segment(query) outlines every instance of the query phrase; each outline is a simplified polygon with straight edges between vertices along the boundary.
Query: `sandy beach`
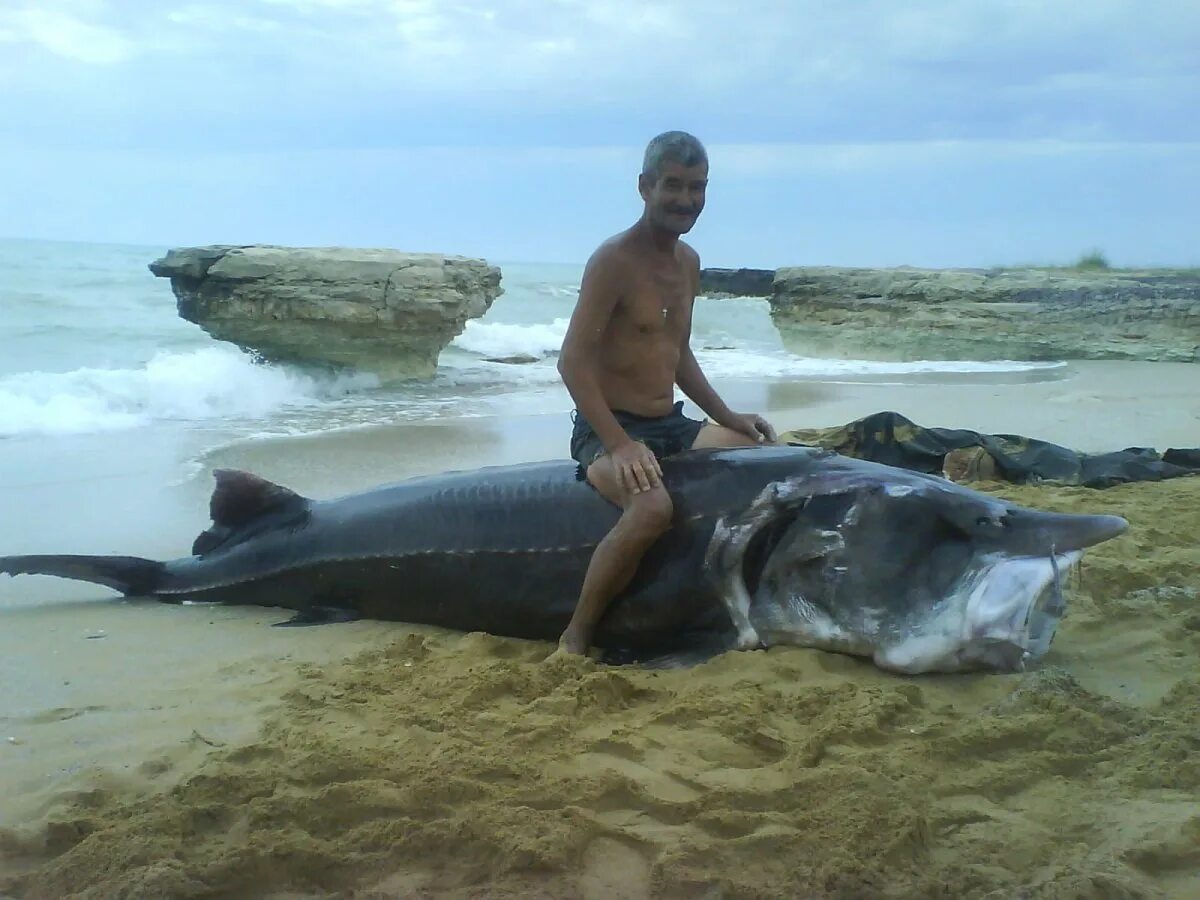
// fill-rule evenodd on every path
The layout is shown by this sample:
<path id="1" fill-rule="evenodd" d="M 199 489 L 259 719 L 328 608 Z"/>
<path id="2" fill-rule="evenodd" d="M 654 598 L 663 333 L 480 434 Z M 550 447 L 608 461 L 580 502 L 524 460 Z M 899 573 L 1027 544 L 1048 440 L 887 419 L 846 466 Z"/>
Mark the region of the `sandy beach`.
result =
<path id="1" fill-rule="evenodd" d="M 693 670 L 652 672 L 547 657 L 551 646 L 374 621 L 296 630 L 268 627 L 288 616 L 278 610 L 183 607 L 110 599 L 102 589 L 46 579 L 0 580 L 0 778 L 0 893 L 24 897 L 652 897 L 1195 897 L 1200 884 L 1200 478 L 1109 488 L 983 486 L 1033 507 L 1121 514 L 1132 522 L 1130 533 L 1085 555 L 1062 628 L 1045 663 L 1023 675 L 896 678 L 858 660 L 799 648 L 727 655 Z M 244 467 L 310 496 L 327 497 L 416 474 L 565 456 L 568 423 L 562 414 L 414 424 L 238 444 L 202 454 L 194 476 L 179 482 L 122 454 L 122 435 L 87 437 L 61 460 L 34 460 L 7 485 L 1 552 L 127 553 L 163 558 L 181 554 L 204 526 L 213 467 Z M 1079 362 L 1059 370 L 879 381 L 718 384 L 733 407 L 763 410 L 780 430 L 837 425 L 879 410 L 895 410 L 921 424 L 1029 435 L 1087 451 L 1200 446 L 1200 374 L 1186 364 Z"/>

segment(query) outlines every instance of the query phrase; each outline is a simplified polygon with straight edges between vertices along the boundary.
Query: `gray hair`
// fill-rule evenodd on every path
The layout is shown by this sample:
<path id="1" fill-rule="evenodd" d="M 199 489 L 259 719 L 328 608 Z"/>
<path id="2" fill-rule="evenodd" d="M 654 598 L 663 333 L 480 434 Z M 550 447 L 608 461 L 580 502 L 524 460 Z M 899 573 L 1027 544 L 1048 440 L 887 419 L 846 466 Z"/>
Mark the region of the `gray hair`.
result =
<path id="1" fill-rule="evenodd" d="M 705 148 L 697 138 L 687 132 L 679 131 L 668 131 L 657 136 L 650 141 L 646 149 L 643 162 L 642 173 L 656 180 L 660 175 L 663 164 L 667 162 L 675 162 L 686 167 L 707 164 L 708 160 Z"/>

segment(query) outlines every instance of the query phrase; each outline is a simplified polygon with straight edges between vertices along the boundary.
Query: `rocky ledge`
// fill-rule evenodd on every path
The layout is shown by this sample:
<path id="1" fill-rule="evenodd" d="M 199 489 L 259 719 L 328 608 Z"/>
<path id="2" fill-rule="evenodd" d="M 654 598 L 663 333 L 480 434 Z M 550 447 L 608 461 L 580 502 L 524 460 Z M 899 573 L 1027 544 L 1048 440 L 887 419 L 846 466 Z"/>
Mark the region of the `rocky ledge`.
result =
<path id="1" fill-rule="evenodd" d="M 305 248 L 254 245 L 175 248 L 148 267 L 157 276 L 170 278 L 180 317 L 197 324 L 215 338 L 232 342 L 272 360 L 328 364 L 374 372 L 386 381 L 432 375 L 441 350 L 462 331 L 468 319 L 482 316 L 500 293 L 500 270 L 482 260 L 432 254 L 407 253 L 385 249 Z"/>
<path id="2" fill-rule="evenodd" d="M 775 270 L 744 268 L 733 269 L 723 268 L 706 268 L 701 270 L 700 281 L 700 294 L 709 298 L 746 296 L 753 297 L 768 297 L 772 295 Z"/>
<path id="3" fill-rule="evenodd" d="M 931 359 L 1127 359 L 1200 362 L 1200 270 L 1086 270 L 1032 269 L 980 270 L 869 269 L 797 267 L 777 271 L 771 303 L 772 317 L 787 348 L 802 355 L 904 360 Z"/>

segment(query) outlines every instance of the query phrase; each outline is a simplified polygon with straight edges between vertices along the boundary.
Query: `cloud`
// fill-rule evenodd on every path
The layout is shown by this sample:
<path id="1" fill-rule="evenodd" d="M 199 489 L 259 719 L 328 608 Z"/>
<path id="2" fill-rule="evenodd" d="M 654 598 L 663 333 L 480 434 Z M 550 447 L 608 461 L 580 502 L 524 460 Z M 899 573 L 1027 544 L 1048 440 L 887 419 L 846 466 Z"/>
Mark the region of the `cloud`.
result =
<path id="1" fill-rule="evenodd" d="M 190 4 L 166 12 L 166 20 L 171 23 L 194 31 L 205 29 L 216 32 L 227 31 L 244 31 L 264 33 L 279 31 L 282 26 L 278 21 L 265 16 L 231 12 L 216 6 L 205 4 Z"/>
<path id="2" fill-rule="evenodd" d="M 16 101 L 0 100 L 0 112 L 12 112 L 23 95 L 34 108 L 39 95 L 78 110 L 84 126 L 97 93 L 121 97 L 143 116 L 126 129 L 130 141 L 143 140 L 156 123 L 163 133 L 181 133 L 183 111 L 206 127 L 194 140 L 342 141 L 346 143 L 443 142 L 469 133 L 472 123 L 523 131 L 528 142 L 622 140 L 667 119 L 754 141 L 833 141 L 1002 139 L 1189 140 L 1200 136 L 1200 120 L 1190 112 L 1200 104 L 1200 5 L 1151 0 L 1038 0 L 965 4 L 955 0 L 864 0 L 854 3 L 698 0 L 201 0 L 186 2 L 62 0 L 53 14 L 33 2 L 0 17 L 9 60 L 0 60 L 0 85 L 24 85 Z M 49 64 L 46 59 L 92 63 L 90 74 Z M 325 124 L 301 138 L 304 121 Z"/>
<path id="3" fill-rule="evenodd" d="M 936 169 L 949 166 L 983 167 L 989 165 L 1052 164 L 1056 161 L 1087 161 L 1094 166 L 1108 160 L 1137 158 L 1147 164 L 1170 158 L 1200 159 L 1200 142 L 1117 142 L 1048 139 L 1044 140 L 950 140 L 820 144 L 775 143 L 753 144 L 718 144 L 707 147 L 715 169 L 737 178 L 811 176 L 889 171 L 894 173 L 908 169 Z"/>
<path id="4" fill-rule="evenodd" d="M 94 65 L 114 65 L 130 59 L 134 52 L 134 45 L 120 30 L 100 24 L 90 23 L 65 11 L 31 6 L 0 12 L 0 36 L 9 43 L 30 43 L 58 57 Z"/>

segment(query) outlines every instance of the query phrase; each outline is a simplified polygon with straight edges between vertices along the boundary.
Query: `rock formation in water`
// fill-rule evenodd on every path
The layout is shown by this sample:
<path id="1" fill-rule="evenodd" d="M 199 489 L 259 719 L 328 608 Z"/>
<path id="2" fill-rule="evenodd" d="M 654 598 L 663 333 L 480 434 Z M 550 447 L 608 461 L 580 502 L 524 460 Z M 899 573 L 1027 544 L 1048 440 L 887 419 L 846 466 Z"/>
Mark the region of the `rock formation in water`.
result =
<path id="1" fill-rule="evenodd" d="M 482 316 L 500 293 L 500 270 L 482 260 L 432 254 L 406 253 L 387 249 L 301 248 L 255 245 L 178 248 L 149 265 L 154 275 L 170 278 L 180 317 L 197 324 L 215 338 L 231 342 L 273 360 L 329 364 L 374 372 L 385 380 L 430 376 L 441 350 L 462 331 L 468 319 Z"/>
<path id="2" fill-rule="evenodd" d="M 775 271 L 770 269 L 762 269 L 740 268 L 736 269 L 716 268 L 706 268 L 701 270 L 700 283 L 700 295 L 710 297 L 730 297 L 739 296 L 768 297 L 772 295 Z"/>
<path id="3" fill-rule="evenodd" d="M 770 303 L 773 319 L 789 351 L 809 356 L 903 360 L 932 359 L 998 359 L 1043 360 L 1081 358 L 1200 362 L 1200 270 L 1070 270 L 1064 269 L 948 270 L 799 267 L 778 270 Z"/>

